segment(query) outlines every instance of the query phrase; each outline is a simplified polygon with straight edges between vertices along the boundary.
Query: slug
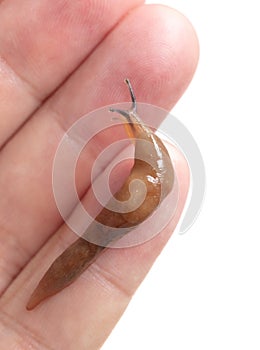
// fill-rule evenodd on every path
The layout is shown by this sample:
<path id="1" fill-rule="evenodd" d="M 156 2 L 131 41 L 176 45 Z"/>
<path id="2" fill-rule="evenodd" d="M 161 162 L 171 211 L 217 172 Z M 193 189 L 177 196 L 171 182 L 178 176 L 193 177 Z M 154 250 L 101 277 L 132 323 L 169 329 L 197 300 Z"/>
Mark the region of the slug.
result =
<path id="1" fill-rule="evenodd" d="M 130 81 L 126 79 L 132 102 L 130 110 L 109 109 L 113 112 L 119 113 L 125 122 L 125 128 L 128 135 L 133 141 L 135 146 L 134 163 L 129 175 L 125 182 L 121 188 L 101 211 L 88 228 L 84 237 L 78 239 L 71 245 L 55 260 L 42 278 L 28 301 L 26 308 L 30 311 L 45 299 L 59 292 L 63 289 L 68 286 L 84 271 L 88 268 L 107 247 L 112 242 L 120 238 L 141 223 L 153 213 L 163 200 L 172 190 L 174 181 L 174 170 L 168 153 L 160 138 L 147 126 L 143 123 L 137 113 L 136 99 Z M 130 188 L 132 180 L 140 180 L 146 187 L 146 192 L 141 204 L 136 208 L 136 203 L 140 198 L 137 190 L 131 197 Z M 112 211 L 109 207 L 110 201 L 115 199 L 120 203 L 128 203 L 130 210 L 124 210 Z M 100 245 L 89 242 L 86 238 L 96 235 L 103 236 L 105 244 Z M 121 233 L 120 228 L 123 229 Z"/>

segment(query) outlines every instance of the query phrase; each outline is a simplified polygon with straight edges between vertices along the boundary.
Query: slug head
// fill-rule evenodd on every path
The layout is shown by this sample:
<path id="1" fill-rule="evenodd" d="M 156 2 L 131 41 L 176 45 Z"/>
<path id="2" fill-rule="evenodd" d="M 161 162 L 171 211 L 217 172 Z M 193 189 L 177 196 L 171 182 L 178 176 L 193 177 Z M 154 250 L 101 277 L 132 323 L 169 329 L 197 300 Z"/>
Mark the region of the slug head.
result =
<path id="1" fill-rule="evenodd" d="M 110 112 L 115 112 L 119 114 L 124 117 L 125 127 L 128 136 L 135 139 L 142 138 L 142 135 L 145 131 L 147 134 L 147 128 L 139 117 L 137 113 L 137 108 L 136 99 L 130 82 L 129 79 L 125 79 L 125 82 L 128 86 L 132 102 L 132 106 L 131 106 L 130 110 L 125 110 L 110 108 Z"/>

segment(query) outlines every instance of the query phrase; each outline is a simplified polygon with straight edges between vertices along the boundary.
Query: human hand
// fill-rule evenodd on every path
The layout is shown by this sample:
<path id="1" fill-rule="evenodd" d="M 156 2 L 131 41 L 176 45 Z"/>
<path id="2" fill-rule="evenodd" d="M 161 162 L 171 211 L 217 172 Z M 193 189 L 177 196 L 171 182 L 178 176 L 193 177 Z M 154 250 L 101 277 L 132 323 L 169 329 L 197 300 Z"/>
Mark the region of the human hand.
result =
<path id="1" fill-rule="evenodd" d="M 99 349 L 124 311 L 136 289 L 143 279 L 170 236 L 178 221 L 186 198 L 189 180 L 187 164 L 181 154 L 175 149 L 175 169 L 180 180 L 180 199 L 176 214 L 166 229 L 150 241 L 138 247 L 108 250 L 72 285 L 30 312 L 25 307 L 33 289 L 54 258 L 62 252 L 71 240 L 71 234 L 62 221 L 54 201 L 51 182 L 52 163 L 58 144 L 67 128 L 82 115 L 101 106 L 128 100 L 127 91 L 119 85 L 125 77 L 131 78 L 139 101 L 155 104 L 170 110 L 186 88 L 196 67 L 198 52 L 196 37 L 189 23 L 178 13 L 168 8 L 159 6 L 143 6 L 141 0 L 107 2 L 103 1 L 36 1 L 0 0 L 0 146 L 0 186 L 1 190 L 0 209 L 0 289 L 1 293 L 0 308 L 1 349 Z M 85 193 L 90 185 L 90 168 L 95 155 L 93 151 L 84 155 L 77 184 L 80 193 Z M 98 147 L 102 147 L 111 140 L 104 139 Z"/>

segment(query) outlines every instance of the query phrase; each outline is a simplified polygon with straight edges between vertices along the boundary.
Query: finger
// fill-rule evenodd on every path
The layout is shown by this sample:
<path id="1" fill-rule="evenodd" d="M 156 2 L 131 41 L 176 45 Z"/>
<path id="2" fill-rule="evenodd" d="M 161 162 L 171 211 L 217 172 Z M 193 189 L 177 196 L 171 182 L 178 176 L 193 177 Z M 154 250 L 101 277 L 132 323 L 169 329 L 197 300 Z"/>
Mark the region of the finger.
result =
<path id="1" fill-rule="evenodd" d="M 28 0 L 24 1 L 14 0 L 1 3 L 0 20 L 0 113 L 2 117 L 0 123 L 0 146 L 13 134 L 51 92 L 59 86 L 80 63 L 103 39 L 124 14 L 142 2 L 141 0 L 113 1 L 98 1 L 88 0 L 72 1 L 64 0 L 58 1 L 46 0 L 40 1 Z"/>
<path id="2" fill-rule="evenodd" d="M 187 194 L 189 183 L 189 170 L 185 159 L 178 151 L 174 150 L 175 170 L 180 188 L 179 202 L 175 216 L 165 230 L 150 241 L 137 247 L 121 249 L 112 249 L 108 250 L 70 286 L 55 296 L 48 299 L 31 312 L 25 311 L 25 307 L 31 292 L 43 274 L 55 257 L 65 249 L 60 239 L 61 235 L 67 236 L 66 228 L 62 229 L 59 234 L 53 237 L 17 279 L 5 294 L 1 304 L 5 313 L 9 315 L 33 334 L 36 339 L 42 339 L 43 335 L 49 342 L 49 346 L 58 349 L 63 349 L 66 343 L 66 349 L 98 349 L 107 337 L 127 306 L 133 294 L 143 279 L 170 236 L 179 219 Z M 48 323 L 41 321 L 46 319 L 48 314 Z"/>
<path id="3" fill-rule="evenodd" d="M 61 223 L 61 219 L 55 204 L 52 192 L 51 180 L 52 162 L 56 149 L 66 127 L 74 120 L 89 110 L 97 107 L 104 103 L 129 99 L 127 92 L 117 85 L 126 77 L 134 77 L 133 82 L 137 89 L 136 93 L 139 97 L 139 101 L 151 102 L 168 108 L 174 104 L 186 87 L 194 71 L 197 60 L 197 44 L 194 33 L 190 25 L 181 15 L 169 9 L 150 5 L 131 12 L 117 28 L 113 31 L 93 54 L 55 95 L 3 150 L 0 160 L 0 166 L 6 169 L 5 173 L 0 173 L 0 188 L 6 191 L 6 198 L 1 198 L 2 222 L 3 231 L 2 238 L 4 249 L 2 254 L 4 263 L 2 264 L 5 274 L 5 286 L 26 262 L 39 248 L 52 232 L 56 230 Z M 98 151 L 118 137 L 110 132 L 97 139 L 81 161 L 79 182 L 80 194 L 84 193 L 90 183 L 90 172 L 92 163 Z M 143 36 L 147 35 L 148 27 L 150 39 L 144 45 Z M 156 21 L 156 27 L 151 26 Z M 7 187 L 7 182 L 13 185 Z M 134 51 L 134 47 L 140 48 Z"/>

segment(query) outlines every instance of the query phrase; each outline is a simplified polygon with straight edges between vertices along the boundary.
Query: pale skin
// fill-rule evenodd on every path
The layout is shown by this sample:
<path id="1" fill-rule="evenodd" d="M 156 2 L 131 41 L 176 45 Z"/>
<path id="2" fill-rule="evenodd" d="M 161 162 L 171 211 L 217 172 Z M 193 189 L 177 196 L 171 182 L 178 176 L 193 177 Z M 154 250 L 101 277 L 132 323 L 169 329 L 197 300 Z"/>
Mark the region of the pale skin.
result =
<path id="1" fill-rule="evenodd" d="M 196 67 L 198 56 L 198 46 L 195 33 L 188 21 L 177 12 L 169 8 L 157 6 L 143 6 L 141 1 L 115 1 L 111 2 L 77 1 L 36 1 L 1 0 L 0 5 L 0 169 L 0 293 L 0 344 L 2 349 L 99 349 L 123 313 L 136 289 L 142 281 L 169 238 L 177 224 L 183 208 L 189 185 L 189 171 L 183 156 L 178 150 L 172 149 L 175 162 L 175 170 L 180 181 L 180 199 L 176 213 L 167 228 L 150 241 L 138 247 L 106 250 L 102 256 L 71 285 L 30 312 L 26 310 L 26 304 L 32 291 L 52 261 L 75 239 L 75 235 L 64 225 L 54 202 L 51 184 L 52 163 L 56 148 L 66 129 L 83 114 L 99 107 L 130 99 L 121 83 L 126 76 L 131 78 L 138 100 L 171 109 L 188 86 Z M 97 144 L 81 157 L 77 177 L 77 187 L 81 195 L 86 194 L 90 186 L 90 169 L 95 156 L 95 149 L 104 147 L 119 136 L 108 132 L 96 140 Z"/>

